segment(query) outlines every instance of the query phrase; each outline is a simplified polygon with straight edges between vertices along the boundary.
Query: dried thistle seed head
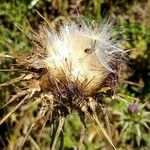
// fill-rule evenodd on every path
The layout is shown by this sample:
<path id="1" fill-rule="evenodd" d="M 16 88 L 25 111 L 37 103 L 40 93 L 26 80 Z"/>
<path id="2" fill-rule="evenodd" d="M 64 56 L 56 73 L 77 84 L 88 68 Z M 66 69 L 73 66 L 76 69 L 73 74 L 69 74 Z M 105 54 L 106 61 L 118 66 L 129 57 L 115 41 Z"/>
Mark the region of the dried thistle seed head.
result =
<path id="1" fill-rule="evenodd" d="M 83 20 L 80 26 L 74 22 L 64 23 L 66 24 L 61 25 L 58 32 L 51 30 L 47 27 L 43 27 L 41 31 L 39 36 L 43 35 L 40 42 L 46 50 L 46 56 L 43 56 L 41 63 L 48 69 L 50 73 L 53 77 L 58 79 L 62 74 L 67 78 L 72 81 L 79 81 L 80 84 L 84 83 L 85 89 L 87 91 L 93 91 L 100 86 L 100 85 L 110 72 L 116 73 L 117 75 L 118 70 L 117 70 L 114 62 L 118 61 L 122 57 L 116 57 L 114 56 L 120 54 L 122 50 L 116 41 L 112 40 L 112 37 L 110 29 L 112 28 L 112 23 L 100 26 L 96 23 L 93 29 L 93 23 L 87 25 Z"/>

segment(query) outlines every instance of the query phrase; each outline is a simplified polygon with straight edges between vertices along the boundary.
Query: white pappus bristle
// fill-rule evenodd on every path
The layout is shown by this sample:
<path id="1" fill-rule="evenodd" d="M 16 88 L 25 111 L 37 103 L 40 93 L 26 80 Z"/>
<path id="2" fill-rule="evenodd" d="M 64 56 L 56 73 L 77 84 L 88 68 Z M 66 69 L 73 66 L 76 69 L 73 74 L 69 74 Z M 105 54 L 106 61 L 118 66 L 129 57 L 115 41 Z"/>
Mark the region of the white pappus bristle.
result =
<path id="1" fill-rule="evenodd" d="M 60 26 L 59 32 L 55 32 L 47 28 L 43 29 L 46 34 L 46 38 L 44 43 L 46 44 L 46 48 L 48 53 L 46 58 L 43 60 L 46 66 L 54 76 L 58 76 L 62 70 L 67 77 L 73 81 L 77 79 L 82 83 L 84 81 L 90 82 L 87 87 L 88 90 L 94 89 L 101 83 L 108 73 L 113 72 L 115 73 L 115 69 L 112 66 L 113 56 L 114 54 L 122 51 L 122 48 L 119 48 L 118 42 L 113 40 L 110 30 L 112 27 L 112 23 L 108 23 L 101 26 L 97 24 L 93 25 L 94 24 L 87 24 L 83 21 L 79 26 L 77 23 L 73 22 L 66 23 Z"/>

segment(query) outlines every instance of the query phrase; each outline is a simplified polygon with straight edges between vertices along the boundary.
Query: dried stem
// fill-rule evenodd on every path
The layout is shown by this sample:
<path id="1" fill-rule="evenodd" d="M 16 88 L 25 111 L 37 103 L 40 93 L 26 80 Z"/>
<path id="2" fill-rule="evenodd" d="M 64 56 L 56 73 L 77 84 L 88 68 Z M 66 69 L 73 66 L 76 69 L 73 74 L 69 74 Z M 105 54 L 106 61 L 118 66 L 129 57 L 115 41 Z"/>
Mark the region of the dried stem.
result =
<path id="1" fill-rule="evenodd" d="M 40 150 L 40 148 L 33 138 L 29 135 L 29 139 L 36 150 Z"/>
<path id="2" fill-rule="evenodd" d="M 108 141 L 112 146 L 114 149 L 115 150 L 116 150 L 116 148 L 112 142 L 109 136 L 105 130 L 102 126 L 99 121 L 96 113 L 95 113 L 91 116 L 97 124 L 99 128 L 102 132 Z"/>
<path id="3" fill-rule="evenodd" d="M 53 150 L 55 150 L 56 144 L 59 136 L 62 131 L 63 126 L 65 121 L 65 118 L 64 117 L 60 117 L 59 122 L 59 124 L 55 134 L 54 139 L 52 145 L 50 149 Z"/>
<path id="4" fill-rule="evenodd" d="M 47 122 L 49 118 L 51 113 L 48 112 L 48 113 L 45 118 L 44 122 L 40 131 L 37 141 L 40 141 L 41 135 Z"/>
<path id="5" fill-rule="evenodd" d="M 82 125 L 81 134 L 80 135 L 80 139 L 79 143 L 78 150 L 82 150 L 83 140 L 84 142 L 85 131 L 85 127 L 86 126 Z"/>
<path id="6" fill-rule="evenodd" d="M 4 118 L 0 120 L 0 126 L 2 124 L 14 113 L 25 101 L 27 99 L 31 96 L 29 94 L 25 96 L 23 100 L 19 103 L 17 103 L 19 104 L 15 106 L 15 108 L 6 115 L 5 116 Z"/>
<path id="7" fill-rule="evenodd" d="M 11 98 L 8 102 L 1 107 L 1 109 L 5 107 L 14 101 L 18 98 L 19 98 L 30 93 L 30 91 L 28 90 L 24 90 L 26 91 L 21 91 L 23 92 L 19 93 Z"/>
<path id="8" fill-rule="evenodd" d="M 107 108 L 103 109 L 105 108 L 101 108 L 103 107 L 99 104 L 97 105 L 99 105 L 104 116 L 105 122 L 106 122 L 106 126 L 108 133 L 109 136 L 112 141 L 112 137 L 110 125 L 109 118 L 107 114 Z"/>
<path id="9" fill-rule="evenodd" d="M 22 80 L 26 75 L 24 75 L 26 74 L 22 75 L 19 77 L 9 80 L 9 81 L 2 84 L 0 84 L 0 88 L 4 86 L 7 86 L 18 82 Z"/>
<path id="10" fill-rule="evenodd" d="M 111 145 L 114 149 L 115 150 L 116 150 L 116 148 L 112 142 L 109 136 L 105 130 L 100 123 L 98 118 L 96 112 L 93 112 L 93 114 L 91 114 L 87 112 L 86 113 L 86 114 L 89 118 L 89 120 L 90 118 L 92 123 L 99 135 L 101 135 L 100 131 L 102 131 L 103 134 L 107 140 Z M 97 123 L 98 127 L 96 125 Z"/>
<path id="11" fill-rule="evenodd" d="M 21 149 L 23 147 L 30 133 L 36 124 L 37 122 L 37 120 L 33 123 L 32 124 L 24 138 L 22 144 L 21 145 Z"/>

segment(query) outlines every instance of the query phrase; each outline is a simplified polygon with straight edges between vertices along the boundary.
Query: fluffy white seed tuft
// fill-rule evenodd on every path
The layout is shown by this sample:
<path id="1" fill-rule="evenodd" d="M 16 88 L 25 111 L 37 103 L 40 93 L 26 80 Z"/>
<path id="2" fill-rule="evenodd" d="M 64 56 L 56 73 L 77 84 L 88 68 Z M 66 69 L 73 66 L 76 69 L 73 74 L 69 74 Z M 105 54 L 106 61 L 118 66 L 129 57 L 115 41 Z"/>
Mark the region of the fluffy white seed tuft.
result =
<path id="1" fill-rule="evenodd" d="M 46 66 L 50 71 L 53 75 L 57 77 L 63 71 L 68 78 L 74 81 L 78 79 L 81 83 L 85 81 L 88 83 L 87 90 L 94 90 L 101 83 L 108 73 L 112 72 L 116 72 L 115 68 L 113 68 L 113 61 L 116 61 L 114 55 L 121 52 L 123 50 L 119 46 L 118 42 L 112 39 L 112 32 L 111 34 L 112 23 L 108 23 L 100 27 L 98 24 L 87 24 L 83 22 L 79 25 L 74 22 L 70 22 L 60 26 L 59 32 L 55 32 L 46 28 L 44 29 L 46 34 L 45 44 L 48 53 L 44 62 Z"/>

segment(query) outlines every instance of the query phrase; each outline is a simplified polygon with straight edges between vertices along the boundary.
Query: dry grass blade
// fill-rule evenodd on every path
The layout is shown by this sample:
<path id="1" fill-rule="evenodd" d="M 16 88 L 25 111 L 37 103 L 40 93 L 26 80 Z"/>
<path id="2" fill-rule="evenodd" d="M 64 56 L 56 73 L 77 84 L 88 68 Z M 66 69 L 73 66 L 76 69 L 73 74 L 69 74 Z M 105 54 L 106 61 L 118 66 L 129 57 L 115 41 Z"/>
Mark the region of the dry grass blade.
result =
<path id="1" fill-rule="evenodd" d="M 112 142 L 109 136 L 105 130 L 100 123 L 98 119 L 96 114 L 91 115 L 93 116 L 90 115 L 92 119 L 93 117 L 94 120 L 97 124 L 99 128 L 102 132 L 108 141 L 112 146 L 114 149 L 115 150 L 116 150 L 116 148 Z"/>
<path id="2" fill-rule="evenodd" d="M 91 120 L 92 123 L 93 121 L 93 126 L 94 126 L 98 133 L 98 134 L 102 135 L 100 133 L 101 130 L 102 132 L 106 138 L 107 140 L 111 145 L 114 149 L 115 150 L 117 150 L 113 143 L 112 142 L 109 136 L 105 130 L 100 123 L 97 117 L 96 113 L 95 112 L 92 116 L 90 113 L 86 112 L 86 114 Z M 98 128 L 95 124 L 95 122 L 98 126 Z"/>
<path id="3" fill-rule="evenodd" d="M 43 124 L 39 134 L 37 142 L 38 141 L 40 141 L 40 138 L 46 124 L 49 118 L 50 114 L 49 112 L 47 115 L 48 116 L 46 116 Z"/>
<path id="4" fill-rule="evenodd" d="M 101 109 L 102 113 L 103 113 L 106 124 L 106 126 L 108 133 L 109 137 L 112 139 L 111 129 L 110 124 L 109 118 L 107 114 L 107 108 L 103 109 L 105 108 L 101 108 L 103 107 L 99 104 L 98 104 Z"/>
<path id="5" fill-rule="evenodd" d="M 18 98 L 19 98 L 30 93 L 31 92 L 27 90 L 22 92 L 20 93 L 19 93 L 11 98 L 9 101 L 0 108 L 1 109 L 5 107 L 14 101 Z"/>
<path id="6" fill-rule="evenodd" d="M 80 139 L 79 143 L 78 150 L 82 150 L 82 145 L 84 140 L 85 132 L 85 127 L 86 126 L 82 125 L 81 134 L 80 135 Z"/>
<path id="7" fill-rule="evenodd" d="M 53 150 L 55 150 L 57 141 L 60 134 L 62 130 L 65 120 L 64 116 L 63 118 L 62 116 L 59 120 L 59 124 L 54 138 L 52 145 L 50 149 Z"/>
<path id="8" fill-rule="evenodd" d="M 0 69 L 0 72 L 18 72 L 25 73 L 29 73 L 30 71 L 23 70 L 19 69 Z"/>
<path id="9" fill-rule="evenodd" d="M 46 22 L 49 27 L 50 25 L 50 24 L 42 14 L 37 10 L 35 10 L 40 17 Z"/>
<path id="10" fill-rule="evenodd" d="M 21 145 L 21 149 L 23 147 L 30 133 L 35 126 L 38 122 L 43 116 L 38 115 L 38 116 L 35 121 L 35 123 L 34 121 L 26 134 L 24 139 L 23 140 L 23 141 Z M 35 143 L 35 141 L 34 140 L 34 144 L 36 144 L 36 146 L 38 146 L 38 150 L 39 148 L 40 150 L 39 146 Z M 32 92 L 31 97 L 32 95 L 32 94 L 35 92 Z M 39 100 L 38 99 L 38 101 L 39 101 Z M 31 137 L 30 136 L 30 138 L 31 138 Z"/>
<path id="11" fill-rule="evenodd" d="M 142 84 L 135 83 L 131 81 L 123 80 L 119 81 L 122 83 L 123 83 L 136 86 L 140 87 L 144 87 L 144 85 Z"/>
<path id="12" fill-rule="evenodd" d="M 108 134 L 111 140 L 112 138 L 112 137 L 110 125 L 109 119 L 107 114 L 105 114 L 105 115 L 104 119 L 105 117 L 106 126 L 108 133 Z"/>
<path id="13" fill-rule="evenodd" d="M 14 23 L 14 25 L 26 36 L 31 42 L 31 39 L 20 27 Z"/>
<path id="14" fill-rule="evenodd" d="M 114 95 L 113 98 L 114 99 L 119 100 L 120 102 L 120 100 L 127 104 L 132 104 L 126 100 L 118 95 Z"/>
<path id="15" fill-rule="evenodd" d="M 30 128 L 25 136 L 21 145 L 21 149 L 23 147 L 30 133 L 36 124 L 37 123 L 37 119 L 34 123 L 33 122 Z"/>
<path id="16" fill-rule="evenodd" d="M 21 102 L 16 105 L 15 108 L 6 115 L 5 114 L 4 118 L 0 120 L 0 125 L 4 123 L 17 109 L 21 106 L 30 95 L 29 94 L 25 96 L 23 100 L 21 100 Z"/>
<path id="17" fill-rule="evenodd" d="M 32 144 L 36 150 L 40 150 L 40 148 L 33 138 L 29 135 L 29 139 Z"/>
<path id="18" fill-rule="evenodd" d="M 24 75 L 26 74 L 22 75 L 19 77 L 9 80 L 9 81 L 2 84 L 0 84 L 0 88 L 6 86 L 16 83 L 22 80 L 26 75 Z"/>

